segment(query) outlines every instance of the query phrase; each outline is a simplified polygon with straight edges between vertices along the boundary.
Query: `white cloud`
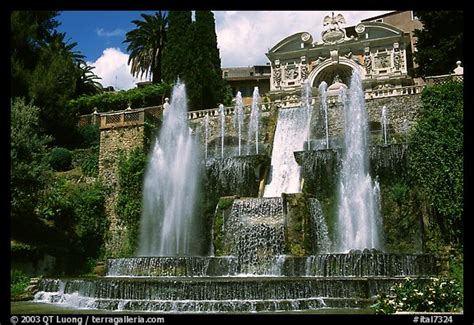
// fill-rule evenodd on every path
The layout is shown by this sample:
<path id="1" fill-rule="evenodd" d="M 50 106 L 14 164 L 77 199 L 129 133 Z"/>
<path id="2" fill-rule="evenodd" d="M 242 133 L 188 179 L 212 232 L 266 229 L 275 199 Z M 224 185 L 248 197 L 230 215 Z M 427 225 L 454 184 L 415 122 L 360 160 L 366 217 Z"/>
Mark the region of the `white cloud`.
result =
<path id="1" fill-rule="evenodd" d="M 118 28 L 112 31 L 107 31 L 102 28 L 97 28 L 96 31 L 97 35 L 101 37 L 110 37 L 121 36 L 125 35 L 125 30 Z"/>
<path id="2" fill-rule="evenodd" d="M 249 66 L 257 64 L 264 64 L 269 61 L 264 54 L 281 40 L 295 33 L 306 31 L 310 33 L 313 37 L 313 41 L 317 41 L 321 40 L 321 35 L 323 19 L 326 15 L 331 15 L 331 11 L 231 11 L 214 11 L 216 22 L 216 30 L 220 52 L 222 67 Z M 342 13 L 346 20 L 346 26 L 352 26 L 358 23 L 363 19 L 376 16 L 390 11 L 335 11 L 335 14 Z"/>
<path id="3" fill-rule="evenodd" d="M 135 87 L 136 82 L 145 81 L 145 80 L 134 78 L 130 72 L 130 66 L 127 64 L 129 56 L 128 54 L 124 53 L 118 48 L 106 48 L 101 55 L 95 62 L 87 62 L 87 64 L 96 67 L 93 71 L 96 75 L 102 78 L 99 82 L 105 87 L 112 86 L 117 90 L 126 90 Z"/>

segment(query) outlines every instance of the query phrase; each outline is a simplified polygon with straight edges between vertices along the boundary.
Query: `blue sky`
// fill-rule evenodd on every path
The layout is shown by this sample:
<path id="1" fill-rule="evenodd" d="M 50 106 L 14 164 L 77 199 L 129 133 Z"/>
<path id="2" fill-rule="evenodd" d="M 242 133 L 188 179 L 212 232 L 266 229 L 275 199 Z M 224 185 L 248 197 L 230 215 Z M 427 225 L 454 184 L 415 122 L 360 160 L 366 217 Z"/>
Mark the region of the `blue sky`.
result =
<path id="1" fill-rule="evenodd" d="M 88 61 L 95 61 L 101 56 L 104 49 L 112 47 L 119 48 L 125 53 L 127 44 L 122 43 L 125 38 L 125 33 L 135 28 L 136 25 L 132 23 L 132 20 L 142 20 L 141 13 L 154 14 L 154 11 L 63 11 L 56 19 L 62 23 L 58 29 L 62 32 L 66 32 L 67 36 L 73 42 L 79 43 L 76 48 L 82 52 Z"/>
<path id="2" fill-rule="evenodd" d="M 295 33 L 306 31 L 312 35 L 315 42 L 320 41 L 324 16 L 331 15 L 331 11 L 214 11 L 217 38 L 219 47 L 222 67 L 238 67 L 265 64 L 269 61 L 264 54 L 282 39 Z M 131 20 L 142 20 L 140 13 L 154 14 L 154 11 L 64 11 L 56 18 L 61 24 L 58 29 L 66 34 L 66 38 L 73 42 L 77 42 L 76 50 L 81 51 L 86 57 L 88 64 L 95 67 L 94 71 L 101 79 L 102 86 L 112 86 L 116 89 L 129 89 L 135 87 L 135 82 L 142 81 L 131 76 L 128 64 L 127 44 L 122 43 L 125 39 L 125 34 L 136 27 Z M 358 23 L 363 19 L 380 15 L 390 11 L 335 11 L 335 14 L 342 13 L 346 20 L 346 26 L 352 26 Z"/>

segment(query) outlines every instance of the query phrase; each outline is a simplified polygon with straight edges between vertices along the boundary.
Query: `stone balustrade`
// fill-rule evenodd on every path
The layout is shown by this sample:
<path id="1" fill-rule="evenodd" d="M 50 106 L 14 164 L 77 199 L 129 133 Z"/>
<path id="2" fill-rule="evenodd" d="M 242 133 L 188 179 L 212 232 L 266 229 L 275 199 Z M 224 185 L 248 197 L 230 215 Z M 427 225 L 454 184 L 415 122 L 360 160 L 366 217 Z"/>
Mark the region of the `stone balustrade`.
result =
<path id="1" fill-rule="evenodd" d="M 145 118 L 148 114 L 154 118 L 159 118 L 162 112 L 162 105 L 150 107 L 111 112 L 101 113 L 93 112 L 95 113 L 80 116 L 78 124 L 81 126 L 91 124 L 97 124 L 102 129 L 140 125 L 144 124 Z M 463 74 L 449 74 L 445 75 L 426 77 L 426 83 L 421 85 L 365 90 L 365 100 L 385 98 L 399 96 L 403 96 L 420 94 L 425 87 L 445 83 L 449 81 L 456 81 L 463 82 Z M 282 107 L 293 107 L 301 105 L 301 97 L 294 95 L 285 98 L 265 103 L 259 106 L 261 113 Z M 214 108 L 187 112 L 187 116 L 190 120 L 202 118 L 209 114 L 210 117 L 219 116 L 219 108 Z M 334 104 L 340 101 L 339 95 L 328 95 L 327 100 L 328 104 Z M 233 115 L 235 110 L 234 106 L 224 107 L 224 116 Z M 251 110 L 251 104 L 244 106 L 244 114 L 250 114 Z M 311 98 L 312 106 L 319 100 L 319 95 Z"/>
<path id="2" fill-rule="evenodd" d="M 158 118 L 161 114 L 162 110 L 162 106 L 154 106 L 150 107 L 135 109 L 128 109 L 121 111 L 116 112 L 98 113 L 96 114 L 100 117 L 98 125 L 101 130 L 104 129 L 133 126 L 142 125 L 145 123 L 145 118 L 149 116 L 153 119 Z M 90 115 L 96 115 L 95 113 Z"/>
<path id="3" fill-rule="evenodd" d="M 378 98 L 383 98 L 396 96 L 413 95 L 421 93 L 425 85 L 415 85 L 413 86 L 409 86 L 394 88 L 386 88 L 373 90 L 369 90 L 365 91 L 365 98 L 366 100 Z"/>

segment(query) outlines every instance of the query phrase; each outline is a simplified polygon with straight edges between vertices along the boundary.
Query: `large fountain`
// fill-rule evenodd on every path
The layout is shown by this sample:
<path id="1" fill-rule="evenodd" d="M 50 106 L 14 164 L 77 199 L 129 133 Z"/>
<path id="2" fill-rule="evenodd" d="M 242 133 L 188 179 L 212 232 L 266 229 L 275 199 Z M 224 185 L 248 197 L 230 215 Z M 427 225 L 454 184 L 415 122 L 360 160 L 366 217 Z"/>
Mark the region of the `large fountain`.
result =
<path id="1" fill-rule="evenodd" d="M 380 190 L 377 182 L 373 182 L 369 170 L 368 143 L 368 122 L 364 96 L 360 77 L 358 73 L 353 73 L 348 94 L 344 94 L 345 90 L 341 88 L 344 106 L 345 120 L 345 145 L 343 153 L 339 190 L 338 231 L 338 250 L 345 253 L 351 249 L 362 249 L 369 248 L 382 249 L 380 236 L 381 232 L 380 210 L 379 203 Z"/>
<path id="2" fill-rule="evenodd" d="M 198 171 L 196 146 L 190 134 L 190 130 L 186 122 L 187 100 L 184 84 L 178 83 L 173 90 L 171 103 L 169 109 L 165 112 L 163 124 L 159 134 L 155 141 L 149 160 L 145 176 L 143 196 L 143 207 L 140 228 L 140 234 L 138 255 L 143 256 L 160 256 L 193 255 L 197 253 L 193 250 L 192 240 L 200 235 L 195 232 L 193 219 L 195 211 Z"/>
<path id="3" fill-rule="evenodd" d="M 42 279 L 39 284 L 40 290 L 35 296 L 36 301 L 60 304 L 73 307 L 112 310 L 207 313 L 228 312 L 268 312 L 305 311 L 323 308 L 368 308 L 376 294 L 388 291 L 391 285 L 401 282 L 406 278 L 431 275 L 437 272 L 433 256 L 421 254 L 395 254 L 382 251 L 380 224 L 378 220 L 378 189 L 368 170 L 368 160 L 365 109 L 360 80 L 355 73 L 344 104 L 345 116 L 345 147 L 342 154 L 330 148 L 319 150 L 309 147 L 309 117 L 314 109 L 312 101 L 307 97 L 294 107 L 279 108 L 271 157 L 271 165 L 266 172 L 261 171 L 267 164 L 260 156 L 241 156 L 242 117 L 238 116 L 236 122 L 239 139 L 239 156 L 216 159 L 210 164 L 206 152 L 204 161 L 199 164 L 185 115 L 185 87 L 178 84 L 173 91 L 171 107 L 166 114 L 147 168 L 139 256 L 107 260 L 106 277 L 66 279 Z M 333 183 L 339 183 L 339 208 L 337 226 L 329 225 L 317 196 L 304 193 L 303 176 L 309 179 L 309 169 L 301 162 L 300 155 L 317 158 L 318 173 L 327 175 L 333 166 L 325 164 L 335 160 L 341 167 L 340 177 Z M 196 191 L 213 191 L 224 197 L 216 205 L 212 234 L 193 233 L 193 220 Z M 258 93 L 255 89 L 247 141 L 256 147 L 248 153 L 258 154 L 260 141 Z M 224 152 L 223 124 L 219 124 L 224 112 L 213 117 L 203 116 L 205 128 L 204 140 L 209 141 L 211 117 L 218 129 L 214 136 L 220 144 L 220 154 Z M 207 256 L 196 256 L 191 239 L 212 236 L 214 253 Z M 196 178 L 202 168 L 219 170 L 219 177 L 207 179 L 209 186 L 203 190 Z M 331 190 L 318 175 L 317 193 Z M 228 185 L 243 179 L 247 181 L 234 188 Z M 244 114 L 238 107 L 237 114 Z"/>

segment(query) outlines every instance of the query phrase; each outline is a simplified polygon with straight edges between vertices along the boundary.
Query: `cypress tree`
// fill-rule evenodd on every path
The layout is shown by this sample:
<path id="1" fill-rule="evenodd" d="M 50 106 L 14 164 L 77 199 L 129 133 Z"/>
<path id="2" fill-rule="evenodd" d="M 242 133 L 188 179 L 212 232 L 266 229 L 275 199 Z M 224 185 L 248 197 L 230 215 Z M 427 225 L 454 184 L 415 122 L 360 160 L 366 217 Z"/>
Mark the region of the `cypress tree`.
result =
<path id="1" fill-rule="evenodd" d="M 196 11 L 194 26 L 194 36 L 193 38 L 196 42 L 195 49 L 197 58 L 193 61 L 195 65 L 195 70 L 198 74 L 199 82 L 201 89 L 194 100 L 194 104 L 199 105 L 195 109 L 215 107 L 223 101 L 223 83 L 221 71 L 221 62 L 219 52 L 217 45 L 217 36 L 215 30 L 215 23 L 214 14 L 210 11 Z"/>
<path id="2" fill-rule="evenodd" d="M 188 71 L 190 67 L 191 59 L 192 49 L 190 48 L 192 35 L 190 30 L 192 24 L 191 11 L 169 11 L 168 16 L 168 37 L 163 54 L 162 68 L 163 80 L 168 83 L 175 83 L 178 77 L 187 84 Z"/>

